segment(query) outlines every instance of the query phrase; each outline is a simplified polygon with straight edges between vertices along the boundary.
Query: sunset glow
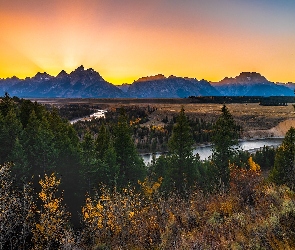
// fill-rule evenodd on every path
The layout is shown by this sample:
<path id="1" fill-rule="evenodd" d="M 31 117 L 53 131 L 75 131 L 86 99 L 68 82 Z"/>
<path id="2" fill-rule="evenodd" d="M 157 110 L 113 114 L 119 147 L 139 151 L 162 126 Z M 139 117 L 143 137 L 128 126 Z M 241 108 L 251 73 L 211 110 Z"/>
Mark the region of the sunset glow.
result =
<path id="1" fill-rule="evenodd" d="M 295 1 L 287 0 L 280 1 L 268 0 L 231 1 L 227 0 L 156 0 L 144 1 L 128 0 L 124 1 L 114 0 L 46 0 L 42 1 L 32 0 L 12 0 L 8 1 L 0 1 L 0 78 L 15 76 L 22 77 L 35 75 L 38 71 L 56 75 L 63 69 L 69 73 L 80 65 L 93 68 L 106 80 L 115 84 L 130 83 L 142 76 L 159 74 L 185 76 L 217 81 L 226 76 L 234 76 L 243 71 L 257 71 L 273 82 L 295 82 Z"/>

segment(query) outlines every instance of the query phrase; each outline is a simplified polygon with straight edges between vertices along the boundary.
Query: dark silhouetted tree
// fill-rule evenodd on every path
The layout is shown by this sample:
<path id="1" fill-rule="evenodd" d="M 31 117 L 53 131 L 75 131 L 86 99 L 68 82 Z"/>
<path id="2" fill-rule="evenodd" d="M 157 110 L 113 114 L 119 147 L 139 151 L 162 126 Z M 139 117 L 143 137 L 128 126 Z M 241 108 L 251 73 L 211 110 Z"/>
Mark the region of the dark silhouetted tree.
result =
<path id="1" fill-rule="evenodd" d="M 19 121 L 16 114 L 15 109 L 10 108 L 7 112 L 5 118 L 4 116 L 0 114 L 0 139 L 1 143 L 0 154 L 0 163 L 4 163 L 5 162 L 10 161 L 13 159 L 9 159 L 9 154 L 10 155 L 15 146 L 16 139 L 20 137 L 22 129 L 21 123 Z"/>
<path id="2" fill-rule="evenodd" d="M 237 153 L 238 141 L 239 136 L 240 128 L 235 122 L 227 107 L 224 105 L 221 110 L 222 114 L 221 115 L 216 122 L 213 127 L 213 134 L 212 138 L 213 146 L 212 150 L 213 150 L 212 158 L 215 169 L 216 179 L 217 183 L 215 184 L 220 187 L 227 188 L 229 184 L 230 178 L 230 171 L 229 166 L 231 158 Z"/>
<path id="3" fill-rule="evenodd" d="M 270 174 L 270 179 L 277 184 L 285 184 L 294 190 L 295 188 L 295 128 L 291 127 L 286 134 L 281 146 L 278 148 L 276 153 L 274 166 Z"/>
<path id="4" fill-rule="evenodd" d="M 114 146 L 116 154 L 117 163 L 119 167 L 119 171 L 118 186 L 123 187 L 129 184 L 133 185 L 137 185 L 138 180 L 142 180 L 145 176 L 146 172 L 145 166 L 142 158 L 138 154 L 131 136 L 130 126 L 127 121 L 127 117 L 123 109 L 116 125 L 114 129 Z"/>
<path id="5" fill-rule="evenodd" d="M 186 191 L 196 183 L 198 174 L 197 165 L 199 161 L 199 157 L 193 155 L 193 148 L 194 142 L 192 132 L 189 123 L 188 119 L 185 114 L 184 109 L 182 108 L 176 120 L 176 123 L 173 127 L 172 135 L 168 143 L 169 152 L 167 156 L 163 156 L 158 159 L 155 164 L 154 169 L 156 178 L 163 177 L 163 181 L 162 188 L 167 191 L 171 191 L 174 187 L 179 192 L 184 193 L 182 192 Z"/>

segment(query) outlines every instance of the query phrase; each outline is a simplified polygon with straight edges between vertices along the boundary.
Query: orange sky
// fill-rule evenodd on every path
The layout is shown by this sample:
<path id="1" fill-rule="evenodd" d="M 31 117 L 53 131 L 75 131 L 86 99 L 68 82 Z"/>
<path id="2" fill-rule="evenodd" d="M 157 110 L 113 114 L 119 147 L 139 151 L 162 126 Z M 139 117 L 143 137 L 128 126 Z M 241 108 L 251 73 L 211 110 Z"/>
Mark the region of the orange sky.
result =
<path id="1" fill-rule="evenodd" d="M 147 1 L 129 0 L 49 0 L 14 0 L 0 1 L 0 77 L 4 78 L 14 76 L 22 77 L 35 75 L 38 71 L 56 75 L 63 69 L 70 72 L 82 64 L 87 68 L 91 67 L 98 71 L 104 79 L 114 84 L 131 83 L 139 77 L 158 74 L 194 77 L 198 79 L 217 81 L 226 76 L 235 76 L 244 71 L 257 71 L 270 80 L 284 82 L 295 81 L 295 1 L 291 0 L 276 1 L 272 0 L 151 0 Z"/>

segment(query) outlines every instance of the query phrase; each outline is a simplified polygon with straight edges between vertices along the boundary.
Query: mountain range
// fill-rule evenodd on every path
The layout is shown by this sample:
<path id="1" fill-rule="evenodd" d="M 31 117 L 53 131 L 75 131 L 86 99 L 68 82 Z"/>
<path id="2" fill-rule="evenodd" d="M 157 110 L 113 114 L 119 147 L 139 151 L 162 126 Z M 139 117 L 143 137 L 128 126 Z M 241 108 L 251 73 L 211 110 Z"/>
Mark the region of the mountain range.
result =
<path id="1" fill-rule="evenodd" d="M 124 93 L 114 85 L 105 81 L 100 75 L 99 73 L 90 68 L 90 69 L 85 70 L 83 66 L 80 66 L 68 75 L 63 69 L 56 77 L 54 77 L 46 73 L 38 73 L 33 77 L 24 79 L 24 80 L 14 77 L 6 79 L 0 80 L 0 93 L 8 92 L 11 96 L 26 97 L 46 97 L 81 98 L 85 97 L 96 98 L 112 98 L 125 97 Z"/>
<path id="2" fill-rule="evenodd" d="M 219 82 L 211 82 L 204 80 L 198 80 L 194 78 L 180 77 L 172 76 L 166 77 L 161 74 L 153 76 L 143 77 L 135 81 L 131 84 L 125 84 L 117 86 L 110 83 L 104 80 L 99 73 L 92 69 L 85 69 L 82 65 L 68 74 L 63 70 L 55 77 L 45 73 L 37 73 L 35 76 L 22 79 L 16 77 L 0 79 L 0 96 L 6 92 L 13 96 L 32 98 L 51 98 L 55 97 L 70 98 L 182 98 L 192 96 L 294 96 L 295 84 L 291 83 L 286 84 L 270 82 L 263 76 L 255 72 L 244 72 L 234 78 L 230 78 L 226 77 Z"/>

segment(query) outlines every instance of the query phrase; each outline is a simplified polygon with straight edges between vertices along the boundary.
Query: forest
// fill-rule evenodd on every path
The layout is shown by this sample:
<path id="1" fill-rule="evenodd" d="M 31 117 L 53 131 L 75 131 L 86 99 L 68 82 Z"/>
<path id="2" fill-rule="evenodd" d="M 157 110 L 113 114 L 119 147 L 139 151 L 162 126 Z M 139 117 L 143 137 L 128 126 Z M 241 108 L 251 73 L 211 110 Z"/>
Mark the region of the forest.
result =
<path id="1" fill-rule="evenodd" d="M 287 133 L 281 146 L 277 149 L 265 148 L 253 154 L 240 150 L 237 146 L 241 130 L 225 105 L 221 109 L 219 118 L 214 122 L 208 124 L 200 119 L 194 120 L 189 119 L 182 108 L 177 117 L 164 119 L 165 128 L 143 127 L 139 124 L 156 108 L 148 106 L 144 109 L 136 107 L 119 109 L 108 113 L 106 118 L 71 125 L 68 120 L 88 113 L 87 108 L 81 113 L 75 114 L 78 109 L 51 107 L 4 94 L 0 102 L 0 249 L 291 249 L 295 248 L 295 169 L 294 165 L 295 149 L 295 129 L 291 128 Z M 197 155 L 193 155 L 193 147 L 202 140 L 213 143 L 213 154 L 207 161 L 201 161 Z M 149 151 L 166 151 L 166 153 L 146 167 L 138 152 L 148 147 Z"/>

